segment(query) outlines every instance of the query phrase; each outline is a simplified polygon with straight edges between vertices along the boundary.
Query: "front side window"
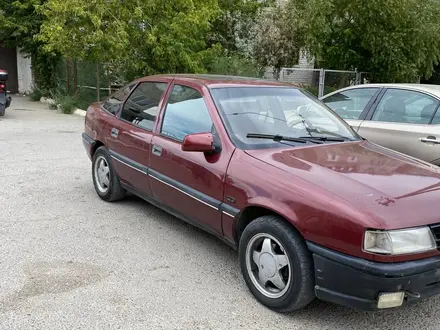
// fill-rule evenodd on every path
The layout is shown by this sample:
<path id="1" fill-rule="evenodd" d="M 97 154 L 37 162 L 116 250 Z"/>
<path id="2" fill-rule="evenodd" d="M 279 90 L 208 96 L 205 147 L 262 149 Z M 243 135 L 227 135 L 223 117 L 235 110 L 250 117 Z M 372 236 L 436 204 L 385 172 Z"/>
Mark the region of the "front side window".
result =
<path id="1" fill-rule="evenodd" d="M 322 100 L 324 103 L 333 110 L 344 119 L 350 119 L 357 120 L 369 102 L 378 90 L 378 88 L 358 88 L 349 90 L 334 94 Z"/>
<path id="2" fill-rule="evenodd" d="M 373 121 L 390 122 L 418 124 L 429 124 L 439 103 L 436 99 L 426 94 L 414 91 L 399 89 L 388 89 L 382 98 L 372 118 Z"/>
<path id="3" fill-rule="evenodd" d="M 143 128 L 151 131 L 153 127 L 158 111 L 158 107 L 161 100 L 162 96 L 166 89 L 168 83 L 162 82 L 142 82 L 135 89 L 127 100 L 123 107 L 121 114 L 121 119 L 125 120 Z"/>
<path id="4" fill-rule="evenodd" d="M 135 86 L 137 84 L 133 82 L 134 83 L 128 84 L 130 85 L 125 86 L 110 96 L 101 104 L 104 109 L 114 115 L 119 109 L 119 108 L 126 98 L 130 93 Z"/>
<path id="5" fill-rule="evenodd" d="M 189 134 L 211 132 L 213 128 L 213 124 L 208 109 L 202 96 L 197 90 L 189 87 L 179 85 L 175 85 L 169 98 L 165 112 L 161 132 L 164 135 L 179 141 L 183 141 L 184 137 Z"/>
<path id="6" fill-rule="evenodd" d="M 355 132 L 346 123 L 333 113 L 318 100 L 307 93 L 296 88 L 282 87 L 222 87 L 211 89 L 211 93 L 224 122 L 229 135 L 234 144 L 243 149 L 247 149 L 279 147 L 279 143 L 269 140 L 248 137 L 249 134 L 278 135 L 294 138 L 298 138 L 337 139 L 342 141 L 359 139 Z"/>

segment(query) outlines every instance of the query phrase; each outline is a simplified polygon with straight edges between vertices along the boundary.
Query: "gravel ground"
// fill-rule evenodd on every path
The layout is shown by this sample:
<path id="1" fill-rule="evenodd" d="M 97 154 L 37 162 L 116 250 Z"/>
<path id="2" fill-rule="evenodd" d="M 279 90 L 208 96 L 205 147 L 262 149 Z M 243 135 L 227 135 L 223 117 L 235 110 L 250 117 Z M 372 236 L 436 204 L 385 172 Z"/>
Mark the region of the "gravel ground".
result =
<path id="1" fill-rule="evenodd" d="M 217 239 L 180 221 L 158 209 L 134 197 L 112 204 L 101 201 L 94 192 L 90 171 L 91 165 L 82 146 L 81 137 L 83 118 L 55 113 L 39 103 L 32 103 L 22 98 L 14 97 L 12 106 L 0 122 L 0 329 L 305 329 L 440 329 L 440 297 L 400 309 L 375 313 L 365 313 L 322 302 L 316 301 L 302 311 L 289 315 L 281 315 L 270 311 L 256 302 L 246 288 L 239 271 L 236 253 Z"/>

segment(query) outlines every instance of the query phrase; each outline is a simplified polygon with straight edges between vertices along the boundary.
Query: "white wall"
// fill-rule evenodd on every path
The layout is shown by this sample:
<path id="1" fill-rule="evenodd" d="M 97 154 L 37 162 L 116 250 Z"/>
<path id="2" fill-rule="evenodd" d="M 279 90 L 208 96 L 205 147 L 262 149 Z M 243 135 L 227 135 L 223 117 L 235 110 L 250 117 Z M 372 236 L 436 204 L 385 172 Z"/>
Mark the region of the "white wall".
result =
<path id="1" fill-rule="evenodd" d="M 18 81 L 18 85 L 19 93 L 26 93 L 31 91 L 33 83 L 33 79 L 31 67 L 31 59 L 25 56 L 18 48 L 17 51 L 17 67 Z"/>

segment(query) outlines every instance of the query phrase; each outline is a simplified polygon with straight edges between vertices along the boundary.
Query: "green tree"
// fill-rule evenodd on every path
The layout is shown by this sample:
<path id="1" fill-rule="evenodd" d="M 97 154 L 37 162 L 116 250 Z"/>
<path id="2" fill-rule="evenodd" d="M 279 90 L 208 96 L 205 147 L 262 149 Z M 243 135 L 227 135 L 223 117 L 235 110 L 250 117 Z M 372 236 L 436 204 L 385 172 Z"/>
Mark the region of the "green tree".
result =
<path id="1" fill-rule="evenodd" d="M 47 53 L 43 48 L 43 43 L 33 37 L 40 32 L 40 28 L 44 18 L 41 14 L 36 11 L 36 7 L 43 4 L 46 0 L 2 0 L 0 3 L 0 39 L 5 46 L 13 48 L 18 47 L 32 59 L 32 68 L 38 84 L 44 89 L 49 89 L 53 87 L 54 80 L 55 67 L 59 57 L 57 53 Z"/>
<path id="2" fill-rule="evenodd" d="M 207 45 L 206 38 L 210 31 L 211 24 L 220 13 L 217 0 L 171 0 L 167 1 L 159 0 L 144 1 L 139 3 L 133 0 L 130 18 L 129 32 L 130 48 L 126 50 L 128 66 L 132 70 L 131 76 L 159 73 L 190 73 L 206 71 L 205 62 L 222 51 L 218 44 Z"/>
<path id="3" fill-rule="evenodd" d="M 214 43 L 220 43 L 224 48 L 230 52 L 241 53 L 244 55 L 250 55 L 250 49 L 249 42 L 252 42 L 251 32 L 255 25 L 258 21 L 261 11 L 271 6 L 275 3 L 275 0 L 218 0 L 218 5 L 221 13 L 213 23 L 211 31 L 209 35 L 209 42 Z"/>
<path id="4" fill-rule="evenodd" d="M 272 67 L 277 78 L 282 67 L 290 67 L 298 63 L 301 48 L 301 39 L 298 34 L 291 21 L 289 13 L 284 6 L 275 6 L 264 11 L 259 17 L 258 23 L 253 32 L 253 56 L 262 68 L 267 67 Z"/>
<path id="5" fill-rule="evenodd" d="M 126 21 L 128 14 L 126 6 L 121 6 L 120 0 L 102 0 L 98 1 L 80 0 L 47 0 L 46 3 L 39 7 L 39 12 L 44 15 L 45 19 L 42 24 L 40 33 L 37 39 L 45 43 L 45 50 L 53 52 L 58 52 L 67 57 L 74 59 L 84 59 L 96 61 L 105 61 L 120 57 L 129 43 L 126 28 Z"/>
<path id="6" fill-rule="evenodd" d="M 352 70 L 356 68 L 360 70 L 369 72 L 371 81 L 394 82 L 415 81 L 422 76 L 429 77 L 440 57 L 440 7 L 437 0 L 330 0 L 290 0 L 287 6 L 291 19 L 298 31 L 297 35 L 303 37 L 302 43 L 317 59 L 321 65 L 331 68 Z"/>
<path id="7" fill-rule="evenodd" d="M 171 72 L 200 72 L 205 70 L 204 64 L 207 58 L 220 51 L 219 45 L 214 44 L 208 47 L 206 41 L 212 22 L 220 13 L 217 0 L 151 0 L 147 1 L 127 0 L 122 4 L 120 0 L 47 0 L 47 3 L 40 8 L 46 19 L 43 24 L 38 38 L 46 43 L 46 50 L 57 51 L 68 57 L 98 61 L 118 61 L 127 79 L 149 74 Z"/>

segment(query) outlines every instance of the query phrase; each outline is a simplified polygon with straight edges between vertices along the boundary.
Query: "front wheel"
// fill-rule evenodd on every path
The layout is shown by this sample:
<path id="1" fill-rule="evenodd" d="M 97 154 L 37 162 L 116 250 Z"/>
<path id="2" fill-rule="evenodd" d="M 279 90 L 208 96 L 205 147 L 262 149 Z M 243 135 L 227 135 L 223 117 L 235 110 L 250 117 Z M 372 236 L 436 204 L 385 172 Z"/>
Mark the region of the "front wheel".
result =
<path id="1" fill-rule="evenodd" d="M 96 191 L 100 198 L 104 200 L 109 202 L 114 201 L 121 199 L 125 196 L 125 191 L 122 187 L 120 183 L 119 179 L 112 165 L 110 155 L 106 147 L 102 146 L 97 149 L 93 156 L 92 169 L 92 174 L 94 186 Z"/>
<path id="2" fill-rule="evenodd" d="M 240 239 L 239 250 L 239 255 L 241 270 L 247 285 L 252 293 L 260 303 L 275 311 L 286 313 L 299 309 L 309 304 L 314 298 L 314 274 L 311 254 L 307 248 L 304 240 L 294 228 L 282 219 L 276 216 L 269 215 L 261 217 L 251 222 L 245 229 Z"/>

